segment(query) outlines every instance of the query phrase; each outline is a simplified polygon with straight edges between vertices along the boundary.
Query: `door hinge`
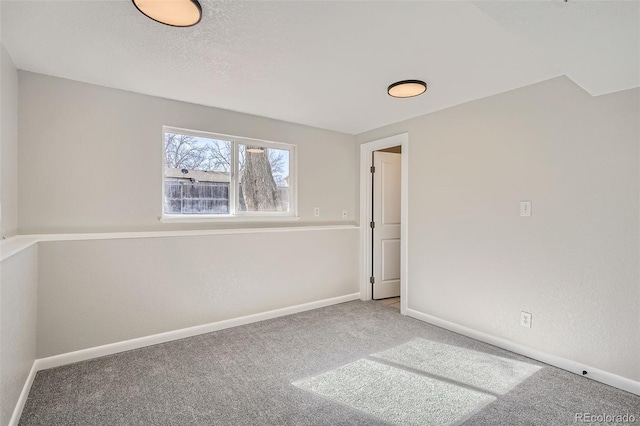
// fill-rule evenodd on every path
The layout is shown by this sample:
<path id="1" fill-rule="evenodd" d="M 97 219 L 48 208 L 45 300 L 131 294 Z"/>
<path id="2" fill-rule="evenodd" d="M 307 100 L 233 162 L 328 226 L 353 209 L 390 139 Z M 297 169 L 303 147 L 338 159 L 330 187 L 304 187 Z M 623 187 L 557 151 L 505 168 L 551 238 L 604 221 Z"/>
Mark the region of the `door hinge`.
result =
<path id="1" fill-rule="evenodd" d="M 375 222 L 371 221 L 373 222 L 370 222 L 370 228 L 374 229 L 375 227 Z"/>
<path id="2" fill-rule="evenodd" d="M 373 284 L 375 283 L 375 277 L 371 276 L 370 279 L 370 283 Z"/>
<path id="3" fill-rule="evenodd" d="M 373 173 L 375 173 L 375 166 L 371 166 L 370 168 L 370 172 Z"/>

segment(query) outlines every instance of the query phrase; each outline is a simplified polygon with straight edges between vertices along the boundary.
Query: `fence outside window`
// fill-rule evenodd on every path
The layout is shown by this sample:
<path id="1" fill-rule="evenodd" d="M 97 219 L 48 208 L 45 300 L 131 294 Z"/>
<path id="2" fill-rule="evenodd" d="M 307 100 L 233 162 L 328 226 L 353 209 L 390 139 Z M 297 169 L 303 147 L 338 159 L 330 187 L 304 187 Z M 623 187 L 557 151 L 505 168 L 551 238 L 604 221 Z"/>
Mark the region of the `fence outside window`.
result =
<path id="1" fill-rule="evenodd" d="M 188 180 L 174 179 L 165 179 L 165 214 L 229 214 L 230 210 L 230 194 L 228 182 L 192 182 Z M 289 207 L 289 187 L 278 187 L 278 197 L 281 211 L 288 211 Z M 246 209 L 243 195 L 240 189 L 240 210 L 243 211 Z"/>
<path id="2" fill-rule="evenodd" d="M 165 214 L 229 214 L 229 183 L 225 182 L 195 182 L 175 180 L 165 180 Z"/>

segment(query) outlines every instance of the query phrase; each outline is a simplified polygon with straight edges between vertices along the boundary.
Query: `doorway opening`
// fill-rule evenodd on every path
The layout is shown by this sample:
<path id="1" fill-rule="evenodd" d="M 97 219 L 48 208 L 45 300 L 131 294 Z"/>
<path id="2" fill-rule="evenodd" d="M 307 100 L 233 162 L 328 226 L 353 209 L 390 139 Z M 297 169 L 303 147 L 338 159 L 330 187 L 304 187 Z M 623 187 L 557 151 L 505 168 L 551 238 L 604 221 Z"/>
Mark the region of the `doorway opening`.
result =
<path id="1" fill-rule="evenodd" d="M 400 295 L 400 311 L 404 314 L 408 303 L 407 281 L 407 226 L 408 151 L 409 147 L 408 135 L 406 133 L 362 144 L 360 148 L 361 154 L 360 220 L 361 256 L 361 300 L 382 300 L 389 304 L 394 304 Z"/>
<path id="2" fill-rule="evenodd" d="M 372 267 L 371 271 L 372 299 L 376 300 L 400 298 L 400 273 L 401 237 L 400 233 L 401 219 L 400 215 L 401 167 L 401 146 L 397 146 L 372 152 L 373 159 L 371 171 L 372 177 L 371 237 L 372 243 Z"/>

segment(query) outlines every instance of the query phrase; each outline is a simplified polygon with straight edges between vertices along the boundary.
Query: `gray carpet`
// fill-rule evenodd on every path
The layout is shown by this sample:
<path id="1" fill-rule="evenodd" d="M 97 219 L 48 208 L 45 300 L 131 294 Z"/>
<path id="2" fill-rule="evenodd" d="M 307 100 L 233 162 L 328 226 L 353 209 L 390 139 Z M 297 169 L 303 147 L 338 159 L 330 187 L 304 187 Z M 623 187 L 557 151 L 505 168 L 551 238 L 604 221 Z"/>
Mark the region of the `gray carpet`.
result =
<path id="1" fill-rule="evenodd" d="M 38 372 L 21 418 L 20 425 L 74 426 L 109 425 L 385 425 L 389 423 L 348 406 L 296 387 L 292 383 L 327 372 L 364 358 L 419 338 L 541 366 L 542 368 L 503 395 L 495 394 L 496 400 L 467 419 L 464 425 L 574 425 L 575 412 L 618 414 L 630 413 L 640 420 L 640 397 L 537 362 L 401 315 L 398 310 L 375 302 L 356 301 L 248 325 Z"/>
<path id="2" fill-rule="evenodd" d="M 497 398 L 490 395 L 366 359 L 361 359 L 325 373 L 292 383 L 298 387 L 313 392 L 349 406 L 398 426 L 407 425 L 419 426 L 424 425 L 450 426 L 458 424 Z"/>
<path id="3" fill-rule="evenodd" d="M 416 339 L 404 344 L 373 355 L 373 357 L 383 359 L 415 370 L 451 380 L 461 384 L 498 394 L 504 394 L 540 369 L 539 365 L 519 361 L 455 346 L 424 339 Z"/>

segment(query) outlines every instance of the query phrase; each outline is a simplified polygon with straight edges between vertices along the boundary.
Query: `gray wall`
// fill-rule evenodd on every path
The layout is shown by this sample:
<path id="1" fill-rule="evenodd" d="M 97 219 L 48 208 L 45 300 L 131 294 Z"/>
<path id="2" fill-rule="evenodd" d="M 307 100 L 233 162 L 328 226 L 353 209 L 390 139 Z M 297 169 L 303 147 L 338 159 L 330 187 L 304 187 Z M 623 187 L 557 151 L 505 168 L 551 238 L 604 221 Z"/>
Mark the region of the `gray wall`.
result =
<path id="1" fill-rule="evenodd" d="M 0 177 L 0 201 L 1 205 L 0 218 L 0 231 L 3 231 L 5 236 L 9 237 L 16 234 L 18 225 L 17 216 L 18 211 L 17 194 L 18 150 L 18 129 L 18 73 L 11 59 L 4 46 L 0 42 Z"/>
<path id="2" fill-rule="evenodd" d="M 296 230 L 242 234 L 106 240 L 43 242 L 39 246 L 38 343 L 37 354 L 39 358 L 149 335 L 350 294 L 358 293 L 358 228 L 352 227 L 341 229 Z"/>
<path id="3" fill-rule="evenodd" d="M 364 133 L 356 138 L 361 143 L 408 131 L 409 135 L 409 308 L 635 380 L 640 380 L 640 337 L 639 234 L 639 142 L 640 92 L 638 88 L 600 97 L 591 97 L 567 78 L 561 77 Z M 532 200 L 532 218 L 519 217 L 519 200 Z M 533 313 L 531 330 L 519 325 L 520 310 Z"/>
<path id="4" fill-rule="evenodd" d="M 20 70 L 19 115 L 19 230 L 21 234 L 44 233 L 136 231 L 179 229 L 200 229 L 210 227 L 238 227 L 238 224 L 225 225 L 205 224 L 161 224 L 158 219 L 161 214 L 162 190 L 161 181 L 162 169 L 163 125 L 290 143 L 297 145 L 298 165 L 298 200 L 300 220 L 296 225 L 315 224 L 355 223 L 356 177 L 353 166 L 356 162 L 355 136 L 240 113 L 164 99 L 26 72 Z M 313 217 L 313 207 L 320 207 L 321 217 Z M 342 219 L 342 210 L 349 211 L 348 219 Z"/>
<path id="5" fill-rule="evenodd" d="M 27 378 L 34 362 L 36 353 L 36 318 L 37 296 L 37 246 L 31 247 L 5 260 L 0 263 L 0 397 L 0 425 L 7 425 L 10 419 Z"/>
<path id="6" fill-rule="evenodd" d="M 19 229 L 21 233 L 67 233 L 253 227 L 283 226 L 281 222 L 241 224 L 162 224 L 157 220 L 161 213 L 163 125 L 290 143 L 297 145 L 299 213 L 302 219 L 292 225 L 354 224 L 356 202 L 356 147 L 354 136 L 239 113 L 163 99 L 21 71 L 19 75 Z M 357 292 L 358 237 L 356 227 L 336 230 L 302 230 L 182 237 L 53 242 L 40 243 L 38 311 L 38 358 L 91 347 Z M 312 215 L 316 205 L 322 212 L 318 219 Z M 349 219 L 342 219 L 342 210 L 349 210 Z"/>
<path id="7" fill-rule="evenodd" d="M 22 339 L 32 339 L 30 360 L 130 339 L 355 293 L 358 289 L 358 228 L 304 229 L 299 225 L 353 224 L 356 211 L 356 145 L 354 136 L 238 113 L 146 96 L 27 72 L 19 71 L 18 224 L 19 233 L 68 233 L 254 227 L 297 225 L 288 229 L 197 236 L 45 242 L 38 244 L 37 345 L 35 339 L 35 283 L 25 296 L 33 294 L 33 318 L 23 324 Z M 294 223 L 210 224 L 161 224 L 157 218 L 161 215 L 162 125 L 291 143 L 297 145 L 299 214 L 302 220 Z M 4 296 L 5 287 L 16 279 L 2 279 L 3 301 L 15 299 L 15 295 Z M 322 212 L 318 219 L 312 215 L 316 205 Z M 3 326 L 2 339 L 13 337 Z M 349 218 L 343 220 L 341 211 L 348 210 Z M 3 397 L 3 407 L 11 401 Z"/>
<path id="8" fill-rule="evenodd" d="M 37 247 L 32 247 L 0 263 L 0 425 L 7 425 L 35 359 L 36 331 L 37 264 Z M 18 73 L 4 46 L 0 42 L 0 225 L 1 233 L 8 237 L 15 235 L 17 231 L 17 165 L 18 159 L 17 136 L 18 120 Z"/>

